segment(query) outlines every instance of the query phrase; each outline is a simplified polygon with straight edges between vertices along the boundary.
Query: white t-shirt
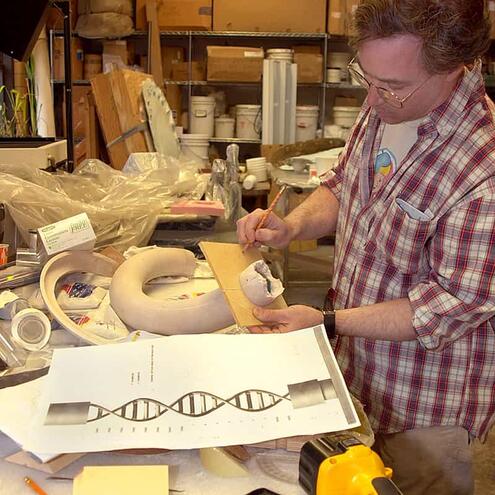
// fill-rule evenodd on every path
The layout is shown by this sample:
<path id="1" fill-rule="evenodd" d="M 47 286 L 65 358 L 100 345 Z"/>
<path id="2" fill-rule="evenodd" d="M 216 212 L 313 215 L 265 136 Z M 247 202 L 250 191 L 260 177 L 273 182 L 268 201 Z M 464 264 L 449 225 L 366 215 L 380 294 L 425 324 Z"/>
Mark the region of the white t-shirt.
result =
<path id="1" fill-rule="evenodd" d="M 375 159 L 374 168 L 373 190 L 377 190 L 395 173 L 417 139 L 417 130 L 420 123 L 423 119 L 422 118 L 414 121 L 404 122 L 397 124 L 386 124 L 378 153 Z"/>

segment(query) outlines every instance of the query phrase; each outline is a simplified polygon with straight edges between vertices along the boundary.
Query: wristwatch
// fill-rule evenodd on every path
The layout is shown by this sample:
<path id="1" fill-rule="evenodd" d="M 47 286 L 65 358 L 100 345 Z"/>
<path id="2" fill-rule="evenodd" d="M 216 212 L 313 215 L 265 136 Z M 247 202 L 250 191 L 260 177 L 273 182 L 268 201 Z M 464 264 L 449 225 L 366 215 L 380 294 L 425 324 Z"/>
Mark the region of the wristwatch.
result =
<path id="1" fill-rule="evenodd" d="M 326 332 L 328 338 L 331 339 L 335 338 L 336 334 L 335 315 L 335 310 L 320 309 L 323 315 L 323 324 L 325 328 Z"/>

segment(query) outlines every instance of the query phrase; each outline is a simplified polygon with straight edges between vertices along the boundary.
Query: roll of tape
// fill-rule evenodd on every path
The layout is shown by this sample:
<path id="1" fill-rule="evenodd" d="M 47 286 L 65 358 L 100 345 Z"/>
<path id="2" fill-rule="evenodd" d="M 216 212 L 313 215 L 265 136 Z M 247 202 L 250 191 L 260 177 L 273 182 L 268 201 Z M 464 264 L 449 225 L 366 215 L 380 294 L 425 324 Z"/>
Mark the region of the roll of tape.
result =
<path id="1" fill-rule="evenodd" d="M 14 315 L 11 326 L 12 341 L 21 347 L 29 351 L 36 351 L 42 349 L 48 343 L 51 333 L 51 326 L 48 317 L 42 312 L 36 309 L 31 308 L 27 308 Z"/>

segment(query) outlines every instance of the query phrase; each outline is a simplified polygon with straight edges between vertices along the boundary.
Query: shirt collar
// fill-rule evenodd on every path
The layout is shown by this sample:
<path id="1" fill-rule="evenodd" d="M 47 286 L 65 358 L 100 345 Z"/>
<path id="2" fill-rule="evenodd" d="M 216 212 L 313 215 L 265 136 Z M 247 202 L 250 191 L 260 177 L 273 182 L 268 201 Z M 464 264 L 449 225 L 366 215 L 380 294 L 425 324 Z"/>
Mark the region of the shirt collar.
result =
<path id="1" fill-rule="evenodd" d="M 479 59 L 471 69 L 465 68 L 463 77 L 459 81 L 456 87 L 448 99 L 430 113 L 420 127 L 420 134 L 430 133 L 435 128 L 440 136 L 445 137 L 449 135 L 459 124 L 460 120 L 463 116 L 466 108 L 482 100 L 485 95 L 484 82 L 481 72 L 481 62 Z"/>

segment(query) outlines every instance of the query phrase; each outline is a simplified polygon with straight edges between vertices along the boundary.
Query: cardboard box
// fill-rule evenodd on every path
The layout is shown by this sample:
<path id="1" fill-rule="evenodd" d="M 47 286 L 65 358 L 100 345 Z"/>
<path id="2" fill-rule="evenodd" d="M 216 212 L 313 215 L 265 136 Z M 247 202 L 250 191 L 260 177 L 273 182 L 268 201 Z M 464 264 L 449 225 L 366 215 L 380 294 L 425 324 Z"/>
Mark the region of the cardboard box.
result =
<path id="1" fill-rule="evenodd" d="M 212 81 L 258 82 L 261 80 L 263 69 L 264 52 L 263 48 L 251 47 L 217 46 L 207 46 L 207 80 Z"/>
<path id="2" fill-rule="evenodd" d="M 165 45 L 161 47 L 162 61 L 162 65 L 163 69 L 164 79 L 168 80 L 172 80 L 172 70 L 173 64 L 179 63 L 184 61 L 184 48 L 182 47 Z"/>
<path id="3" fill-rule="evenodd" d="M 213 30 L 218 31 L 243 31 L 321 33 L 325 32 L 326 24 L 326 0 L 234 0 L 215 0 L 213 15 Z"/>
<path id="4" fill-rule="evenodd" d="M 329 0 L 328 16 L 327 29 L 328 33 L 335 35 L 344 35 L 346 32 L 346 4 L 347 4 L 346 0 Z"/>
<path id="5" fill-rule="evenodd" d="M 201 81 L 205 80 L 206 75 L 205 66 L 204 62 L 200 61 L 191 61 L 191 74 L 189 74 L 189 62 L 177 62 L 172 65 L 172 80 L 179 81 L 185 81 L 189 80 L 196 81 Z"/>
<path id="6" fill-rule="evenodd" d="M 53 50 L 53 59 L 52 63 L 53 71 L 53 79 L 58 80 L 65 80 L 64 47 L 64 38 L 56 36 L 58 37 L 54 37 Z M 84 53 L 82 47 L 81 41 L 78 37 L 71 40 L 71 48 L 72 78 L 74 80 L 79 80 L 83 79 L 83 71 Z"/>
<path id="7" fill-rule="evenodd" d="M 350 36 L 354 35 L 353 28 L 353 18 L 356 11 L 359 5 L 360 0 L 346 0 L 346 4 L 345 27 L 345 35 Z"/>
<path id="8" fill-rule="evenodd" d="M 102 61 L 103 71 L 109 71 L 109 65 L 114 64 L 120 68 L 126 68 L 129 64 L 129 57 L 126 40 L 103 40 L 103 50 Z"/>
<path id="9" fill-rule="evenodd" d="M 491 25 L 491 30 L 490 35 L 491 39 L 495 39 L 495 1 L 493 0 L 488 0 L 486 3 L 486 8 Z"/>
<path id="10" fill-rule="evenodd" d="M 323 57 L 320 51 L 319 47 L 311 46 L 306 47 L 294 47 L 294 61 L 297 65 L 297 77 L 298 83 L 321 83 L 323 80 Z"/>
<path id="11" fill-rule="evenodd" d="M 160 29 L 179 30 L 187 29 L 196 30 L 212 30 L 212 0 L 157 0 L 158 22 Z M 146 0 L 136 0 L 136 30 L 147 30 L 146 9 Z"/>

